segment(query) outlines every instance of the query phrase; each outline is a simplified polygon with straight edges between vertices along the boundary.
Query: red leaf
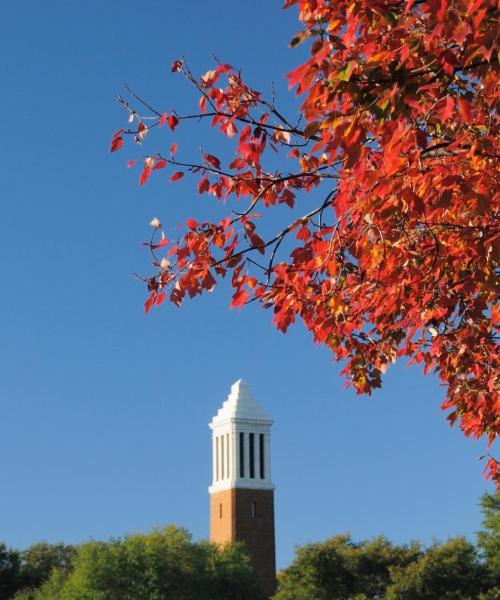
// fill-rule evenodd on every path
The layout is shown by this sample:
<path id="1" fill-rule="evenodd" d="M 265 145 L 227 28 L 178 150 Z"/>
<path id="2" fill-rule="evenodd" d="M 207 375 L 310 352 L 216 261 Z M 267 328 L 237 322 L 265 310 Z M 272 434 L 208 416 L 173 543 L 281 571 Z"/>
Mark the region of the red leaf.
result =
<path id="1" fill-rule="evenodd" d="M 232 69 L 232 66 L 228 64 L 221 64 L 216 68 L 216 72 L 219 73 L 224 73 Z"/>
<path id="2" fill-rule="evenodd" d="M 296 238 L 300 240 L 307 241 L 310 237 L 310 231 L 305 225 L 301 227 L 297 233 Z"/>
<path id="3" fill-rule="evenodd" d="M 470 122 L 471 120 L 471 104 L 467 101 L 461 97 L 459 97 L 458 100 L 458 105 L 460 113 L 465 120 L 465 121 Z"/>
<path id="4" fill-rule="evenodd" d="M 154 166 L 152 170 L 158 170 L 163 168 L 167 165 L 167 161 L 165 160 L 159 160 Z"/>
<path id="5" fill-rule="evenodd" d="M 118 137 L 125 132 L 123 131 L 125 130 L 121 129 L 119 130 L 118 130 L 113 134 L 112 139 L 114 139 Z"/>
<path id="6" fill-rule="evenodd" d="M 137 161 L 137 159 L 133 159 L 135 160 L 131 160 L 127 162 L 127 167 L 129 168 L 135 165 Z"/>
<path id="7" fill-rule="evenodd" d="M 182 70 L 182 61 L 180 60 L 175 60 L 172 64 L 171 71 L 174 72 L 178 72 Z"/>
<path id="8" fill-rule="evenodd" d="M 171 146 L 170 151 L 173 156 L 176 152 L 178 147 L 176 143 L 173 143 Z"/>
<path id="9" fill-rule="evenodd" d="M 246 142 L 250 136 L 251 132 L 251 127 L 250 125 L 246 125 L 241 131 L 239 138 L 240 144 Z"/>
<path id="10" fill-rule="evenodd" d="M 168 124 L 172 131 L 174 131 L 178 124 L 179 123 L 179 119 L 174 115 L 170 115 L 167 119 Z"/>
<path id="11" fill-rule="evenodd" d="M 444 122 L 449 118 L 453 116 L 455 108 L 455 104 L 454 100 L 451 96 L 447 96 L 446 98 L 441 100 L 436 106 L 436 110 L 439 116 L 440 120 Z"/>
<path id="12" fill-rule="evenodd" d="M 249 237 L 252 244 L 257 250 L 260 254 L 264 254 L 265 252 L 265 243 L 263 239 L 257 234 L 252 232 L 248 232 L 248 237 Z"/>
<path id="13" fill-rule="evenodd" d="M 234 124 L 231 120 L 226 120 L 224 124 L 221 126 L 221 130 L 225 133 L 226 136 L 230 138 L 234 136 L 237 132 L 237 130 Z"/>
<path id="14" fill-rule="evenodd" d="M 220 169 L 221 164 L 219 159 L 216 157 L 210 154 L 205 154 L 204 157 L 205 161 L 206 161 L 217 169 Z"/>
<path id="15" fill-rule="evenodd" d="M 111 148 L 111 152 L 114 152 L 118 150 L 122 147 L 124 143 L 124 139 L 121 137 L 115 137 L 112 141 Z"/>
<path id="16" fill-rule="evenodd" d="M 164 292 L 162 292 L 157 296 L 155 304 L 158 306 L 160 305 L 164 302 L 166 298 L 166 293 Z"/>
<path id="17" fill-rule="evenodd" d="M 159 125 L 160 127 L 163 126 L 167 119 L 167 113 L 163 113 L 161 116 L 159 121 Z"/>
<path id="18" fill-rule="evenodd" d="M 231 169 L 235 169 L 240 170 L 247 166 L 247 164 L 244 160 L 240 158 L 236 158 L 230 163 L 229 168 Z"/>
<path id="19" fill-rule="evenodd" d="M 187 222 L 188 227 L 193 230 L 195 230 L 196 229 L 198 225 L 197 221 L 193 219 L 189 219 Z"/>
<path id="20" fill-rule="evenodd" d="M 209 177 L 203 177 L 205 178 L 201 179 L 198 185 L 198 193 L 201 194 L 208 191 L 210 186 L 210 182 L 208 178 Z"/>
<path id="21" fill-rule="evenodd" d="M 154 304 L 157 297 L 157 292 L 153 291 L 147 300 L 144 305 L 145 309 L 145 313 L 148 314 Z"/>
<path id="22" fill-rule="evenodd" d="M 176 171 L 170 178 L 170 181 L 176 181 L 180 179 L 184 176 L 184 172 L 180 171 Z"/>
<path id="23" fill-rule="evenodd" d="M 149 167 L 145 167 L 142 173 L 141 174 L 140 179 L 139 181 L 140 185 L 144 185 L 145 183 L 148 179 L 151 173 L 151 169 Z"/>
<path id="24" fill-rule="evenodd" d="M 177 306 L 180 306 L 184 297 L 185 293 L 183 289 L 180 289 L 176 287 L 172 291 L 170 296 L 170 300 Z"/>
<path id="25" fill-rule="evenodd" d="M 215 70 L 208 70 L 201 78 L 201 82 L 203 86 L 203 87 L 207 88 L 212 86 L 217 80 L 219 76 L 219 73 Z"/>
<path id="26" fill-rule="evenodd" d="M 282 195 L 282 196 L 279 201 L 282 201 L 286 203 L 290 208 L 294 208 L 295 196 L 290 190 L 285 190 Z"/>
<path id="27" fill-rule="evenodd" d="M 167 244 L 168 246 L 169 240 L 166 238 L 162 238 L 158 243 L 152 246 L 153 249 L 158 249 L 166 246 Z"/>

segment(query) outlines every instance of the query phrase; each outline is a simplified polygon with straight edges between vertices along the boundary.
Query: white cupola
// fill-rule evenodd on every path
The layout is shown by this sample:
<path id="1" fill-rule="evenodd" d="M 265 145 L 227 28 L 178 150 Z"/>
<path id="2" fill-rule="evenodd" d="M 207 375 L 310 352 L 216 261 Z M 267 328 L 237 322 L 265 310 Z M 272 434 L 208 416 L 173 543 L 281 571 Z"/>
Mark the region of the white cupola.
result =
<path id="1" fill-rule="evenodd" d="M 248 384 L 240 379 L 232 385 L 230 394 L 209 425 L 212 431 L 213 455 L 213 477 L 209 492 L 213 493 L 232 488 L 239 488 L 273 490 L 274 486 L 271 479 L 270 464 L 270 430 L 273 422 L 254 398 Z"/>

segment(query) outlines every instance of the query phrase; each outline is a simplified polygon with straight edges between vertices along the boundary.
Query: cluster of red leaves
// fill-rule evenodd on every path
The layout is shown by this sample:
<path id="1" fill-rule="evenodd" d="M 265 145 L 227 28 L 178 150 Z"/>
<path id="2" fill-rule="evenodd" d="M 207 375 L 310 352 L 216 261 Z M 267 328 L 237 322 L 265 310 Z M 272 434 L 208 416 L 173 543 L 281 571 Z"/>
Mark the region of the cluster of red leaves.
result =
<path id="1" fill-rule="evenodd" d="M 189 221 L 183 238 L 171 244 L 163 261 L 155 252 L 154 234 L 149 244 L 158 272 L 147 281 L 151 292 L 147 310 L 168 292 L 171 300 L 179 306 L 186 293 L 192 297 L 214 287 L 217 277 L 230 273 L 234 291 L 232 306 L 240 307 L 254 298 L 274 312 L 275 326 L 283 332 L 300 316 L 316 342 L 328 345 L 336 359 L 345 361 L 344 376 L 360 394 L 381 386 L 381 375 L 398 357 L 406 356 L 438 375 L 448 391 L 443 407 L 451 424 L 457 420 L 466 436 L 486 436 L 491 444 L 500 430 L 498 330 L 499 313 L 496 274 L 499 252 L 498 102 L 499 98 L 498 9 L 491 0 L 287 0 L 285 7 L 297 4 L 304 29 L 293 38 L 291 46 L 311 41 L 311 58 L 287 75 L 290 85 L 304 99 L 300 110 L 305 127 L 294 126 L 274 105 L 244 83 L 230 65 L 219 65 L 197 80 L 182 61 L 175 61 L 172 71 L 182 72 L 201 94 L 198 117 L 206 118 L 228 138 L 238 136 L 235 159 L 224 170 L 218 157 L 205 153 L 199 162 L 179 163 L 173 150 L 169 158 L 158 155 L 146 157 L 141 183 L 156 169 L 175 164 L 201 176 L 197 192 L 212 194 L 218 199 L 247 198 L 249 207 L 215 223 Z M 254 210 L 283 204 L 296 211 L 300 205 L 298 196 L 315 188 L 324 192 L 320 204 L 266 240 L 259 235 Z M 267 148 L 283 153 L 296 166 L 289 171 L 270 171 L 263 166 Z M 500 482 L 499 462 L 489 459 L 487 475 Z M 123 134 L 142 135 L 139 131 L 118 132 L 111 150 L 119 149 Z M 282 241 L 295 237 L 292 251 L 282 256 Z M 267 255 L 264 266 L 251 258 L 256 253 Z M 162 113 L 154 111 L 152 124 L 162 124 Z M 175 115 L 175 126 L 194 115 Z M 143 123 L 125 100 L 121 103 Z M 184 170 L 170 177 L 178 180 Z"/>

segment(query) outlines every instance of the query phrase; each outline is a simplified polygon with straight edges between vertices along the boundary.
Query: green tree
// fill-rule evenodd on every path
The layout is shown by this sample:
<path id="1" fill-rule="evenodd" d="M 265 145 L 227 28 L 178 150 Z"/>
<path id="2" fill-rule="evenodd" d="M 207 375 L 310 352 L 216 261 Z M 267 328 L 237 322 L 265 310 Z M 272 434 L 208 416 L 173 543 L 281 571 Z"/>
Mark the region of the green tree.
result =
<path id="1" fill-rule="evenodd" d="M 61 543 L 55 544 L 49 544 L 46 542 L 41 542 L 32 545 L 28 548 L 20 553 L 21 561 L 20 573 L 23 586 L 32 588 L 36 588 L 40 586 L 42 582 L 48 579 L 54 569 L 58 568 L 64 571 L 69 571 L 71 567 L 71 562 L 76 550 L 72 546 Z"/>
<path id="2" fill-rule="evenodd" d="M 495 574 L 497 578 L 500 578 L 500 492 L 495 494 L 485 494 L 480 500 L 483 514 L 483 530 L 477 533 L 478 545 L 481 549 L 487 563 Z"/>
<path id="3" fill-rule="evenodd" d="M 20 556 L 18 551 L 7 547 L 4 543 L 0 543 L 0 599 L 8 599 L 19 589 L 20 581 Z"/>
<path id="4" fill-rule="evenodd" d="M 74 560 L 74 569 L 64 577 L 60 569 L 55 571 L 50 578 L 34 596 L 35 600 L 234 600 L 258 600 L 254 575 L 249 559 L 239 545 L 229 546 L 220 549 L 205 542 L 193 543 L 186 530 L 170 526 L 146 535 L 135 534 L 105 542 L 92 542 L 80 546 Z"/>
<path id="5" fill-rule="evenodd" d="M 59 600 L 64 586 L 68 578 L 68 572 L 61 569 L 54 569 L 51 574 L 49 579 L 43 583 L 40 589 L 30 588 L 25 588 L 20 591 L 14 596 L 13 600 L 37 600 L 40 598 L 54 600 Z"/>
<path id="6" fill-rule="evenodd" d="M 247 599 L 260 597 L 256 587 L 254 573 L 249 557 L 244 551 L 240 544 L 232 544 L 221 547 L 203 541 L 199 545 L 206 553 L 207 559 L 205 591 L 208 595 L 199 598 L 227 599 Z"/>
<path id="7" fill-rule="evenodd" d="M 421 554 L 419 544 L 413 544 L 409 547 L 392 545 L 385 537 L 379 537 L 374 540 L 357 543 L 353 542 L 349 535 L 339 535 L 331 538 L 322 543 L 310 544 L 298 549 L 294 563 L 280 574 L 278 591 L 273 600 L 330 600 L 334 599 L 345 600 L 358 600 L 381 597 L 391 580 L 391 570 L 402 568 L 418 560 Z"/>
<path id="8" fill-rule="evenodd" d="M 442 545 L 435 544 L 426 551 L 419 560 L 408 565 L 404 568 L 392 571 L 393 582 L 387 589 L 387 600 L 456 600 L 474 600 L 479 598 L 481 593 L 487 593 L 491 591 L 494 583 L 487 568 L 480 560 L 474 545 L 463 538 L 459 537 L 450 540 Z"/>

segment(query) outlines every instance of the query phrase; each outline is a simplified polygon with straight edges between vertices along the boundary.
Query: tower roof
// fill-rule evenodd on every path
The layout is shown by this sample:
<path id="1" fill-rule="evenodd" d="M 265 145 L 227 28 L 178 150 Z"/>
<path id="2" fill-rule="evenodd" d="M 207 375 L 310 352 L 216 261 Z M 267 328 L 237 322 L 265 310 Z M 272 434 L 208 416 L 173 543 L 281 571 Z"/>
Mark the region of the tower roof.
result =
<path id="1" fill-rule="evenodd" d="M 246 420 L 254 422 L 259 422 L 269 424 L 273 422 L 254 398 L 249 385 L 240 378 L 231 386 L 231 390 L 227 398 L 210 423 L 211 427 L 222 422 Z"/>

